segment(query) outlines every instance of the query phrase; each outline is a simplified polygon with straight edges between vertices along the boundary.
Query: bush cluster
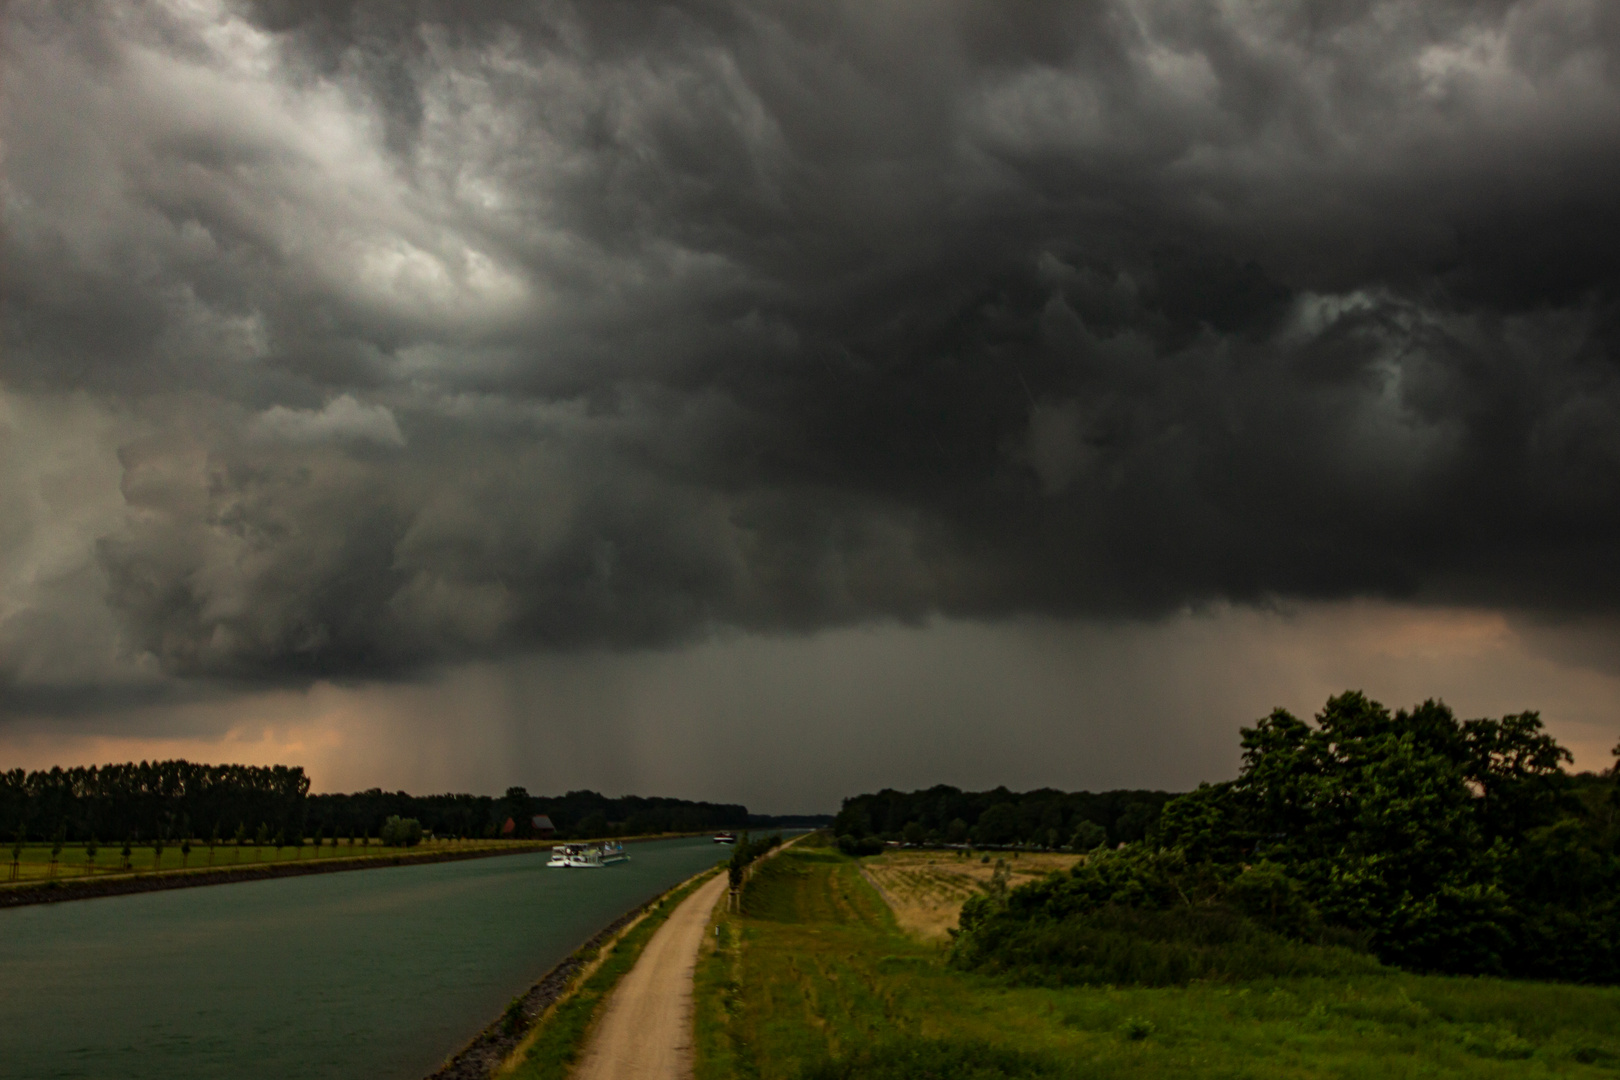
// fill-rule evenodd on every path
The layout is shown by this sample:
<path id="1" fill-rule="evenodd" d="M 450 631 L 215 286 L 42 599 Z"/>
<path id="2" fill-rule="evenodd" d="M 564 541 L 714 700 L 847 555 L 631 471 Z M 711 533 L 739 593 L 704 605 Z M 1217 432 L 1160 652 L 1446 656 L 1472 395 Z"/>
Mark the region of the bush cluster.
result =
<path id="1" fill-rule="evenodd" d="M 418 845 L 423 837 L 423 829 L 421 823 L 413 818 L 402 818 L 396 815 L 387 817 L 378 837 L 384 845 L 408 847 Z"/>
<path id="2" fill-rule="evenodd" d="M 781 844 L 782 838 L 778 833 L 752 840 L 746 831 L 733 847 L 728 865 L 729 885 L 734 890 L 741 886 L 746 868 L 749 864 Z"/>
<path id="3" fill-rule="evenodd" d="M 1571 757 L 1546 734 L 1536 713 L 1461 722 L 1439 701 L 1394 713 L 1357 692 L 1333 697 L 1310 725 L 1279 709 L 1244 732 L 1240 777 L 1171 800 L 1148 840 L 1119 852 L 1092 856 L 1071 872 L 1012 892 L 1004 901 L 988 896 L 966 904 L 954 949 L 956 963 L 1036 979 L 1154 983 L 1304 971 L 1322 964 L 1346 964 L 1345 946 L 1360 946 L 1385 963 L 1426 971 L 1620 983 L 1620 799 L 1613 774 L 1572 776 L 1561 768 Z"/>

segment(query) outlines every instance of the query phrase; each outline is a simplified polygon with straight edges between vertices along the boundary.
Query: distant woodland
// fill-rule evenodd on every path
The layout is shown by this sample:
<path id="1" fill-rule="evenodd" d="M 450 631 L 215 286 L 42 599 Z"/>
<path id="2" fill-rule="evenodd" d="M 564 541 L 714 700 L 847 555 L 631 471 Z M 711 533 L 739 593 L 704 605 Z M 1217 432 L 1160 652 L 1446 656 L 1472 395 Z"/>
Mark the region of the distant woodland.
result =
<path id="1" fill-rule="evenodd" d="M 1027 846 L 1056 849 L 1074 846 L 1087 851 L 1105 843 L 1112 845 L 1141 841 L 1151 832 L 1172 795 L 1161 791 L 1120 790 L 1097 793 L 1041 789 L 1017 794 L 1003 787 L 981 792 L 968 792 L 944 785 L 907 793 L 887 789 L 846 799 L 832 826 L 843 848 L 850 853 L 876 852 L 885 841 L 939 844 L 974 844 L 985 847 Z"/>
<path id="2" fill-rule="evenodd" d="M 514 786 L 498 797 L 458 794 L 419 796 L 376 789 L 350 794 L 312 794 L 302 767 L 210 765 L 174 760 L 32 771 L 12 770 L 0 774 L 0 828 L 7 839 L 84 841 L 191 837 L 241 839 L 275 836 L 377 836 L 388 818 L 414 819 L 435 835 L 462 837 L 533 837 L 531 822 L 536 815 L 548 815 L 560 836 L 604 836 L 746 827 L 752 822 L 745 806 L 668 798 L 608 797 L 589 790 L 541 797 Z"/>

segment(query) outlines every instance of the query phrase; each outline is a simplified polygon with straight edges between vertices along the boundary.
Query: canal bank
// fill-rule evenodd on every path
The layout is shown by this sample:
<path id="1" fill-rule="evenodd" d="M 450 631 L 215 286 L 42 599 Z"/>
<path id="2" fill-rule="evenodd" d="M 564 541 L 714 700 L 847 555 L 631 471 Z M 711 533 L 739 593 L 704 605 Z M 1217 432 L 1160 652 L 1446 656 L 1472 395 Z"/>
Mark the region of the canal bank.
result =
<path id="1" fill-rule="evenodd" d="M 225 865 L 108 876 L 66 877 L 20 884 L 0 883 L 0 909 L 94 898 L 318 874 L 468 860 L 549 851 L 553 840 L 515 843 L 499 847 L 442 848 L 435 850 L 398 849 L 351 856 Z M 621 838 L 621 844 L 638 844 L 655 840 L 688 838 L 699 833 Z"/>
<path id="2" fill-rule="evenodd" d="M 718 860 L 713 844 L 702 838 L 639 843 L 629 864 L 592 871 L 547 870 L 543 854 L 248 883 L 232 889 L 195 889 L 0 912 L 8 959 L 0 986 L 0 1077 L 347 1077 L 358 1075 L 419 1080 L 480 1031 L 516 995 L 610 922 Z"/>

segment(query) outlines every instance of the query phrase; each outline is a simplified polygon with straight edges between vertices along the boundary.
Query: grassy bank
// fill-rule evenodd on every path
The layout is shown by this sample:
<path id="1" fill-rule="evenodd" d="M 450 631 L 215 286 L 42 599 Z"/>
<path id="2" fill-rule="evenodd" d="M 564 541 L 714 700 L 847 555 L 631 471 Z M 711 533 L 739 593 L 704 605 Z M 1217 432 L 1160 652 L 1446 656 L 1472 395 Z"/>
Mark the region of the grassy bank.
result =
<path id="1" fill-rule="evenodd" d="M 193 842 L 189 853 L 174 841 L 167 842 L 160 855 L 149 846 L 132 846 L 127 866 L 120 843 L 100 845 L 93 861 L 80 843 L 65 847 L 53 860 L 49 843 L 24 844 L 15 863 L 10 859 L 14 849 L 6 844 L 0 866 L 0 886 L 33 884 L 48 880 L 106 879 L 139 874 L 170 873 L 302 862 L 381 858 L 455 851 L 500 853 L 543 849 L 552 842 L 496 840 L 425 840 L 412 848 L 388 847 L 374 841 L 368 844 L 344 842 L 334 844 L 329 840 L 317 846 L 311 841 L 300 847 L 225 843 L 211 848 L 205 843 Z"/>
<path id="2" fill-rule="evenodd" d="M 585 974 L 571 990 L 537 1022 L 496 1075 L 514 1080 L 563 1080 L 579 1057 L 599 1008 L 623 976 L 632 968 L 652 936 L 679 904 L 720 869 L 703 872 L 669 892 L 653 904 L 642 919 L 598 952 L 590 949 L 577 956 Z"/>
<path id="3" fill-rule="evenodd" d="M 908 933 L 855 859 L 802 843 L 760 868 L 744 897 L 741 914 L 723 916 L 699 963 L 696 1026 L 698 1080 L 863 1076 L 1284 1077 L 1610 1077 L 1620 1070 L 1620 990 L 1486 979 L 1415 976 L 1387 969 L 1352 976 L 1274 979 L 1161 988 L 1020 988 L 948 968 L 937 915 L 920 914 L 930 891 L 945 902 L 966 892 L 955 879 L 982 876 L 988 863 L 933 861 L 902 854 L 871 859 L 871 876 L 907 915 Z"/>

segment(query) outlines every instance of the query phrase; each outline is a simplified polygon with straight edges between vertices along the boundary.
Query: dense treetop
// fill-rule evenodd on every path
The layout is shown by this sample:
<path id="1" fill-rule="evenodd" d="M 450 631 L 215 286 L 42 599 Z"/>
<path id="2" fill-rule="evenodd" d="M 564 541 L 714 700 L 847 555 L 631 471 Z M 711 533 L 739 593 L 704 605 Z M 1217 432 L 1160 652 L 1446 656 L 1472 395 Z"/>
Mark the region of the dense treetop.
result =
<path id="1" fill-rule="evenodd" d="M 1438 700 L 1394 713 L 1357 691 L 1331 698 L 1310 724 L 1279 708 L 1242 733 L 1243 761 L 1239 777 L 1171 799 L 1145 841 L 1115 854 L 1089 859 L 1071 873 L 1016 892 L 1004 904 L 977 902 L 965 908 L 958 957 L 993 966 L 1014 955 L 1035 956 L 1030 943 L 1040 937 L 1047 960 L 1065 951 L 1054 925 L 1140 924 L 1141 912 L 1237 913 L 1291 939 L 1355 941 L 1385 961 L 1414 969 L 1620 982 L 1620 860 L 1615 773 L 1572 775 L 1563 769 L 1571 756 L 1546 733 L 1536 712 L 1461 722 Z M 1076 965 L 1084 948 L 1069 952 Z"/>

